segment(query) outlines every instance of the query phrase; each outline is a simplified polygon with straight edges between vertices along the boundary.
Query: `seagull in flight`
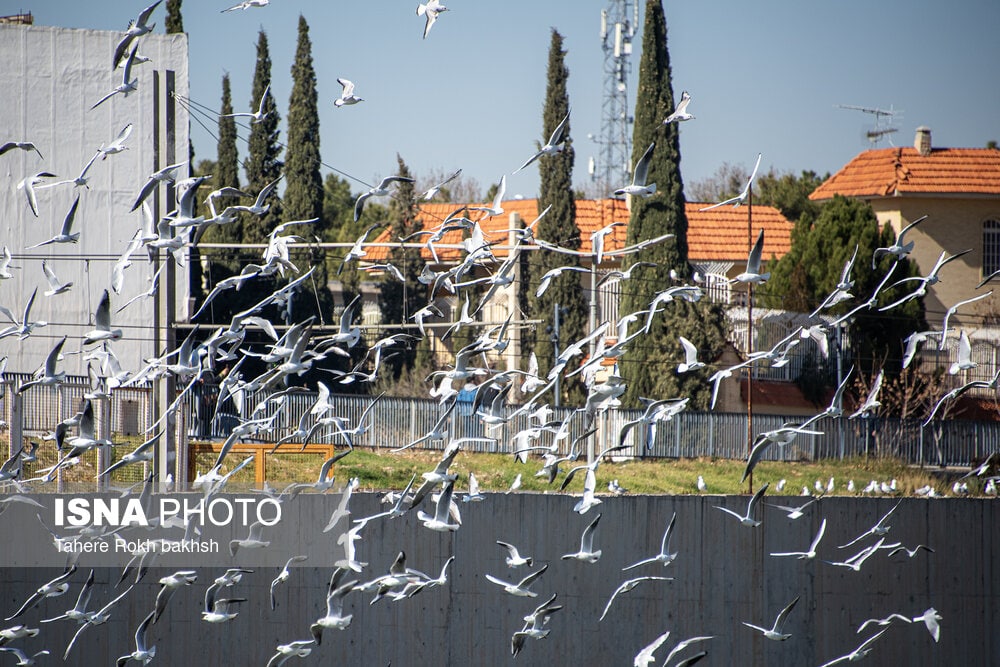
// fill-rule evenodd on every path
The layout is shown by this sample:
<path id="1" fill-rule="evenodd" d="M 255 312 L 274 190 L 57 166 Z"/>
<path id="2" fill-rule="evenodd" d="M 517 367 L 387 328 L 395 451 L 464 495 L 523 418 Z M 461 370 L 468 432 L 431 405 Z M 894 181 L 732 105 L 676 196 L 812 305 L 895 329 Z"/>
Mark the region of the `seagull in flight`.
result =
<path id="1" fill-rule="evenodd" d="M 759 153 L 753 170 L 743 190 L 737 195 L 733 197 L 709 206 L 699 209 L 700 212 L 709 210 L 729 204 L 733 204 L 733 208 L 738 207 L 746 201 L 751 192 L 752 185 L 756 176 L 762 157 L 762 153 Z"/>
<path id="2" fill-rule="evenodd" d="M 135 61 L 138 44 L 135 44 L 129 54 L 124 64 L 122 82 L 102 98 L 89 109 L 93 110 L 115 95 L 121 93 L 125 98 L 130 93 L 137 90 L 138 78 L 130 80 L 132 66 Z"/>
<path id="3" fill-rule="evenodd" d="M 687 91 L 683 91 L 682 93 L 680 102 L 676 106 L 674 112 L 669 115 L 663 122 L 664 126 L 672 122 L 680 122 L 693 119 L 696 117 L 686 112 L 687 108 L 691 100 L 691 98 Z"/>
<path id="4" fill-rule="evenodd" d="M 169 165 L 155 172 L 149 176 L 132 206 L 130 212 L 137 210 L 145 200 L 153 191 L 160 182 L 172 182 L 176 180 L 178 174 L 178 170 L 188 162 L 186 160 L 179 163 Z"/>
<path id="5" fill-rule="evenodd" d="M 264 111 L 266 101 L 270 88 L 270 84 L 268 84 L 261 96 L 257 111 L 255 112 L 242 112 L 220 115 L 220 118 L 225 117 L 249 117 L 252 125 L 263 121 L 269 113 Z"/>
<path id="6" fill-rule="evenodd" d="M 512 173 L 512 176 L 528 166 L 540 157 L 546 155 L 552 155 L 563 150 L 567 132 L 566 129 L 569 119 L 571 113 L 567 112 L 550 136 L 547 142 L 532 156 Z"/>
<path id="7" fill-rule="evenodd" d="M 224 13 L 239 10 L 244 10 L 255 7 L 264 7 L 269 4 L 270 0 L 244 0 L 243 2 L 220 11 L 220 13 Z"/>
<path id="8" fill-rule="evenodd" d="M 630 184 L 613 192 L 615 196 L 631 195 L 646 198 L 656 193 L 656 184 L 647 184 L 648 168 L 655 145 L 654 141 L 648 147 L 634 167 L 632 180 Z"/>
<path id="9" fill-rule="evenodd" d="M 541 569 L 526 576 L 516 583 L 504 581 L 489 574 L 484 575 L 487 580 L 502 587 L 508 594 L 521 597 L 537 597 L 537 593 L 530 590 L 531 584 L 547 571 L 548 565 L 546 564 Z"/>
<path id="10" fill-rule="evenodd" d="M 62 226 L 60 232 L 48 240 L 30 246 L 26 249 L 31 249 L 54 243 L 77 243 L 80 236 L 80 232 L 71 232 L 74 220 L 77 210 L 80 198 L 78 194 L 65 218 Z"/>
<path id="11" fill-rule="evenodd" d="M 793 601 L 786 606 L 778 615 L 771 629 L 769 629 L 754 625 L 744 621 L 743 624 L 753 629 L 761 632 L 765 638 L 777 641 L 784 641 L 791 637 L 791 634 L 783 632 L 783 628 L 788 616 L 801 597 L 796 597 Z"/>
<path id="12" fill-rule="evenodd" d="M 662 538 L 660 552 L 654 556 L 642 560 L 622 568 L 623 572 L 646 564 L 657 563 L 667 566 L 675 560 L 678 554 L 677 552 L 670 553 L 669 548 L 669 543 L 676 519 L 676 512 L 674 512 L 671 519 L 668 524 Z"/>
<path id="13" fill-rule="evenodd" d="M 28 201 L 29 206 L 33 214 L 38 218 L 38 207 L 35 186 L 41 184 L 43 178 L 56 178 L 55 174 L 43 171 L 28 176 L 17 183 L 17 190 L 24 190 Z"/>
<path id="14" fill-rule="evenodd" d="M 469 207 L 469 211 L 483 211 L 487 214 L 483 217 L 489 217 L 503 215 L 504 211 L 502 204 L 506 189 L 506 175 L 502 175 L 498 184 L 497 190 L 491 205 L 480 207 Z"/>
<path id="15" fill-rule="evenodd" d="M 429 201 L 439 194 L 440 190 L 446 185 L 458 177 L 462 173 L 462 169 L 459 169 L 439 183 L 426 190 L 420 197 L 422 200 Z"/>
<path id="16" fill-rule="evenodd" d="M 98 154 L 102 155 L 102 161 L 107 159 L 108 156 L 128 150 L 128 147 L 123 144 L 129 137 L 133 129 L 133 124 L 129 123 L 123 128 L 112 142 L 106 145 L 102 144 L 98 150 Z"/>
<path id="17" fill-rule="evenodd" d="M 369 198 L 375 196 L 384 196 L 389 194 L 390 190 L 390 185 L 395 182 L 404 183 L 412 183 L 414 179 L 402 176 L 390 176 L 382 179 L 380 183 L 359 196 L 355 203 L 354 214 L 354 222 L 358 221 L 363 211 L 365 201 Z"/>
<path id="18" fill-rule="evenodd" d="M 443 12 L 448 11 L 448 7 L 440 4 L 439 0 L 428 0 L 428 3 L 419 3 L 415 13 L 419 16 L 425 16 L 426 20 L 423 36 L 424 40 L 429 33 L 439 14 Z"/>
<path id="19" fill-rule="evenodd" d="M 133 40 L 138 37 L 151 32 L 155 28 L 155 24 L 148 24 L 147 22 L 153 12 L 162 0 L 158 0 L 143 10 L 142 10 L 134 21 L 130 22 L 129 26 L 125 34 L 116 47 L 113 56 L 113 62 L 112 69 L 117 69 Z"/>
<path id="20" fill-rule="evenodd" d="M 827 522 L 824 517 L 819 530 L 810 545 L 808 550 L 804 552 L 776 552 L 769 554 L 773 557 L 795 557 L 799 559 L 814 559 L 816 556 L 816 550 L 820 541 L 825 533 Z"/>
<path id="21" fill-rule="evenodd" d="M 69 282 L 63 283 L 55 274 L 43 259 L 42 266 L 42 270 L 51 289 L 44 292 L 44 296 L 49 297 L 67 292 L 72 286 L 74 282 Z"/>
<path id="22" fill-rule="evenodd" d="M 37 153 L 40 159 L 44 159 L 44 158 L 34 143 L 30 141 L 10 141 L 0 145 L 0 156 L 15 148 L 29 152 L 33 150 Z"/>
<path id="23" fill-rule="evenodd" d="M 354 95 L 355 84 L 349 80 L 342 78 L 338 78 L 337 81 L 342 87 L 342 91 L 340 97 L 334 100 L 334 105 L 339 108 L 348 105 L 352 105 L 365 100 Z"/>
<path id="24" fill-rule="evenodd" d="M 876 268 L 876 263 L 879 257 L 883 254 L 890 254 L 894 256 L 897 262 L 911 252 L 914 246 L 914 241 L 904 242 L 904 238 L 907 232 L 926 219 L 928 216 L 924 215 L 903 228 L 897 236 L 895 242 L 890 246 L 883 248 L 876 248 L 873 254 L 872 263 L 872 268 Z"/>
<path id="25" fill-rule="evenodd" d="M 761 266 L 764 238 L 764 230 L 762 227 L 756 241 L 748 257 L 746 271 L 735 277 L 731 282 L 759 284 L 767 281 L 770 277 L 770 272 L 761 273 Z"/>
<path id="26" fill-rule="evenodd" d="M 861 660 L 872 650 L 872 645 L 889 629 L 886 628 L 866 640 L 849 654 L 837 658 L 822 665 L 821 667 L 828 667 L 843 662 L 855 662 Z"/>
<path id="27" fill-rule="evenodd" d="M 737 518 L 743 526 L 756 527 L 762 523 L 752 518 L 755 507 L 760 501 L 764 495 L 768 487 L 766 482 L 754 495 L 750 500 L 745 515 L 741 515 L 729 509 L 719 506 L 715 507 Z"/>

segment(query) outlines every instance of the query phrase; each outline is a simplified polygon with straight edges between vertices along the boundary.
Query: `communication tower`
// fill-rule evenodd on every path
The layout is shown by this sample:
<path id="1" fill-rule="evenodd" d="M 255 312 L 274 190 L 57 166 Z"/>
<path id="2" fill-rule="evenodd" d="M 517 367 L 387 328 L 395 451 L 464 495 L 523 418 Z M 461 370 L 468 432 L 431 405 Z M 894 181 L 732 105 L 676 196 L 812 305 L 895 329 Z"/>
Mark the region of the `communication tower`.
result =
<path id="1" fill-rule="evenodd" d="M 628 88 L 631 71 L 632 42 L 638 25 L 638 4 L 633 0 L 609 0 L 607 7 L 601 11 L 600 36 L 604 56 L 601 130 L 599 136 L 589 135 L 598 146 L 598 155 L 589 159 L 590 176 L 604 196 L 616 188 L 620 187 L 630 178 L 631 166 L 631 141 L 633 118 L 629 110 Z"/>

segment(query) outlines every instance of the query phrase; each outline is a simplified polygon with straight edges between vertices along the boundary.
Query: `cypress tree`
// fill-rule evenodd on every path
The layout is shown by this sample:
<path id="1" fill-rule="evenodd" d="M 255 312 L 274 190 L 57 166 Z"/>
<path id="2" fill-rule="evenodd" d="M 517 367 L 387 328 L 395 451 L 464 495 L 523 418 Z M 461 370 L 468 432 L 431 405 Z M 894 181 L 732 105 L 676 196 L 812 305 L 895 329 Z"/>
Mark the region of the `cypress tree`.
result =
<path id="1" fill-rule="evenodd" d="M 282 201 L 285 218 L 291 220 L 320 219 L 300 235 L 310 238 L 314 235 L 325 238 L 327 229 L 324 217 L 324 186 L 320 168 L 320 135 L 315 71 L 313 65 L 308 23 L 300 14 L 298 25 L 298 40 L 295 58 L 291 71 L 293 82 L 288 111 L 288 138 L 285 157 L 285 189 Z M 332 296 L 326 287 L 328 275 L 326 263 L 326 253 L 318 248 L 293 252 L 292 261 L 301 269 L 308 265 L 314 267 L 313 280 L 303 287 L 303 294 L 293 299 L 293 318 L 297 320 L 322 312 L 330 313 L 333 306 Z"/>
<path id="2" fill-rule="evenodd" d="M 581 240 L 576 215 L 572 178 L 574 151 L 569 136 L 570 124 L 567 120 L 564 134 L 566 140 L 562 151 L 538 158 L 540 182 L 538 205 L 540 212 L 551 206 L 549 211 L 536 227 L 535 233 L 538 237 L 573 250 L 580 250 Z M 545 293 L 537 299 L 527 298 L 532 318 L 548 322 L 549 331 L 543 324 L 526 343 L 525 354 L 535 351 L 543 374 L 554 363 L 552 335 L 554 305 L 560 306 L 559 348 L 563 349 L 584 336 L 588 317 L 588 303 L 580 284 L 580 272 L 568 271 L 553 280 Z M 546 98 L 543 110 L 543 136 L 546 140 L 570 111 L 567 89 L 568 70 L 564 61 L 563 38 L 559 32 L 552 29 L 548 61 Z M 547 251 L 533 251 L 528 258 L 529 289 L 533 295 L 544 274 L 556 267 L 580 263 L 578 257 Z M 562 388 L 565 400 L 571 404 L 581 404 L 586 394 L 578 382 L 565 382 Z"/>
<path id="3" fill-rule="evenodd" d="M 674 107 L 666 23 L 661 0 L 647 0 L 645 12 L 633 135 L 633 165 L 654 141 L 655 148 L 648 167 L 647 182 L 656 184 L 657 192 L 649 198 L 632 198 L 627 243 L 632 244 L 672 232 L 674 237 L 623 259 L 624 269 L 639 261 L 655 263 L 653 267 L 638 267 L 632 278 L 622 284 L 621 315 L 647 309 L 655 294 L 671 286 L 671 269 L 684 280 L 691 274 L 687 259 L 687 223 L 680 167 L 679 123 L 663 125 L 662 121 L 671 113 Z M 720 306 L 709 304 L 704 299 L 696 304 L 674 300 L 654 317 L 649 334 L 633 342 L 622 361 L 621 373 L 628 384 L 623 403 L 636 406 L 640 396 L 658 399 L 689 396 L 694 406 L 706 407 L 710 399 L 710 386 L 706 384 L 704 372 L 678 375 L 674 368 L 683 355 L 677 336 L 683 335 L 698 347 L 703 358 L 711 360 L 718 354 L 725 340 L 723 314 Z"/>
<path id="4" fill-rule="evenodd" d="M 184 29 L 181 11 L 182 0 L 167 0 L 166 5 L 166 10 L 165 31 L 167 34 L 174 33 L 183 33 Z"/>
<path id="5" fill-rule="evenodd" d="M 249 140 L 249 152 L 245 167 L 249 191 L 253 196 L 282 174 L 283 163 L 280 159 L 281 148 L 278 142 L 279 115 L 273 96 L 268 89 L 271 82 L 271 63 L 266 32 L 260 30 L 258 39 L 256 65 L 249 108 L 256 110 L 263 96 L 265 116 L 261 122 L 251 124 Z M 242 242 L 247 243 L 264 243 L 272 229 L 282 220 L 282 204 L 275 190 L 268 202 L 270 208 L 263 216 L 245 215 L 242 221 Z"/>
<path id="6" fill-rule="evenodd" d="M 222 94 L 220 115 L 218 125 L 217 160 L 211 183 L 214 190 L 227 187 L 239 188 L 239 158 L 237 144 L 237 131 L 235 119 L 226 115 L 233 113 L 229 74 L 224 74 L 222 80 Z M 241 241 L 240 221 L 219 226 L 214 225 L 208 228 L 203 237 L 206 242 L 219 243 L 237 243 Z M 217 212 L 221 213 L 226 206 L 236 203 L 233 198 L 220 198 L 214 204 Z M 209 210 L 205 215 L 211 215 Z"/>
<path id="7" fill-rule="evenodd" d="M 390 325 L 406 324 L 409 317 L 427 303 L 427 289 L 418 280 L 423 264 L 419 249 L 394 247 L 389 253 L 389 262 L 399 269 L 405 280 L 401 282 L 387 273 L 381 286 L 383 322 Z M 420 228 L 417 218 L 418 210 L 413 182 L 399 182 L 389 204 L 390 238 L 398 238 L 410 235 Z M 388 362 L 393 371 L 393 376 L 397 379 L 402 371 L 413 367 L 416 353 L 412 345 L 404 349 L 396 345 L 392 351 L 396 353 Z M 402 158 L 397 155 L 398 169 L 397 176 L 412 177 L 408 167 Z M 410 332 L 406 329 L 400 328 L 386 333 L 397 333 Z"/>
<path id="8" fill-rule="evenodd" d="M 315 72 L 312 58 L 308 23 L 300 14 L 298 26 L 298 40 L 295 58 L 291 71 L 293 82 L 287 119 L 288 131 L 285 167 L 286 178 L 283 205 L 287 217 L 292 220 L 309 219 L 323 216 L 323 181 L 320 172 L 320 139 Z"/>

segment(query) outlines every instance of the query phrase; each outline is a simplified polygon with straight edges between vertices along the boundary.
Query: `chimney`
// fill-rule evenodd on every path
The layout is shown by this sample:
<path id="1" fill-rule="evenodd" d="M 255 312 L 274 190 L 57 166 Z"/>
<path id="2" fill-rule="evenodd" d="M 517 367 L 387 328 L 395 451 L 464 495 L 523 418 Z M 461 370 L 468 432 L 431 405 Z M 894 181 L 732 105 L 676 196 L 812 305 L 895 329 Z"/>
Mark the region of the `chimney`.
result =
<path id="1" fill-rule="evenodd" d="M 929 156 L 931 152 L 931 129 L 926 126 L 919 126 L 916 130 L 914 146 L 921 156 Z"/>

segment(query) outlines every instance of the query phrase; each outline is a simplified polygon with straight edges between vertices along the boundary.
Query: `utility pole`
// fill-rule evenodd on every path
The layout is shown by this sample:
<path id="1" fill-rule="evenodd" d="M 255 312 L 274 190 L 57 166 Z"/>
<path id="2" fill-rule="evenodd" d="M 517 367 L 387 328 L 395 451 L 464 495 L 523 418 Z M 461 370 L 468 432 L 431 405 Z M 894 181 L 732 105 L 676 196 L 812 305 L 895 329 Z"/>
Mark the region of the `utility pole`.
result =
<path id="1" fill-rule="evenodd" d="M 753 378 L 753 362 L 747 366 L 747 446 L 748 460 L 752 449 L 754 437 L 753 432 L 752 392 Z M 753 350 L 753 282 L 747 282 L 747 341 L 746 345 L 748 356 Z M 748 186 L 747 207 L 748 257 L 753 246 L 752 229 L 752 187 Z M 753 472 L 751 469 L 748 480 L 748 492 L 753 494 Z"/>
<path id="2" fill-rule="evenodd" d="M 555 303 L 553 307 L 553 324 L 550 339 L 553 345 L 553 353 L 554 359 L 558 359 L 560 352 L 559 347 L 560 325 L 560 303 Z M 554 405 L 556 408 L 560 407 L 560 394 L 561 390 L 560 381 L 560 374 L 557 374 L 554 383 Z"/>

